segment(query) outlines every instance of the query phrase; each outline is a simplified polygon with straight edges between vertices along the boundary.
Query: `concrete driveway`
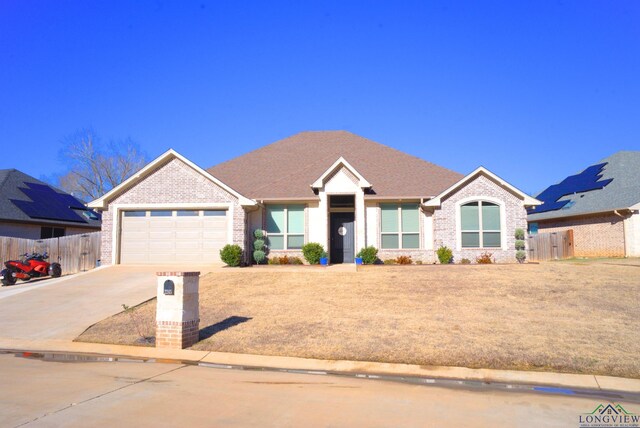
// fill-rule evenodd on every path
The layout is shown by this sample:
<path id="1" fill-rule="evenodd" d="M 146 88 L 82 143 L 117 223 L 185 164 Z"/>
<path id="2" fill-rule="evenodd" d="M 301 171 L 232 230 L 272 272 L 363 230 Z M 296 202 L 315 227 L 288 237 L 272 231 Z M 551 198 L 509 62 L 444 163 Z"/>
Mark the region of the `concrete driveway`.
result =
<path id="1" fill-rule="evenodd" d="M 156 272 L 169 270 L 200 271 L 202 275 L 216 267 L 210 266 L 110 266 L 79 274 L 57 279 L 49 279 L 2 288 L 0 292 L 0 340 L 4 338 L 25 339 L 29 340 L 48 339 L 72 340 L 93 324 L 122 310 L 122 304 L 133 306 L 154 297 L 156 292 Z"/>

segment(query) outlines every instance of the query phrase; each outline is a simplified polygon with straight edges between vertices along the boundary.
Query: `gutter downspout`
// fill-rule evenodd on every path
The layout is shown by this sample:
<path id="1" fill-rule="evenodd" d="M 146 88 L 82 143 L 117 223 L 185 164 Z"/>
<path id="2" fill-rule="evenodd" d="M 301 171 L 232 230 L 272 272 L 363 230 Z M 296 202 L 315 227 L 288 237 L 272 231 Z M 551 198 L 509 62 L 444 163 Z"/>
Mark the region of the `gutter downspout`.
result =
<path id="1" fill-rule="evenodd" d="M 625 222 L 625 217 L 621 214 L 619 213 L 617 209 L 613 211 L 615 215 L 619 216 L 622 220 L 624 246 L 623 245 L 624 251 L 624 256 L 626 259 L 627 255 L 627 240 Z"/>

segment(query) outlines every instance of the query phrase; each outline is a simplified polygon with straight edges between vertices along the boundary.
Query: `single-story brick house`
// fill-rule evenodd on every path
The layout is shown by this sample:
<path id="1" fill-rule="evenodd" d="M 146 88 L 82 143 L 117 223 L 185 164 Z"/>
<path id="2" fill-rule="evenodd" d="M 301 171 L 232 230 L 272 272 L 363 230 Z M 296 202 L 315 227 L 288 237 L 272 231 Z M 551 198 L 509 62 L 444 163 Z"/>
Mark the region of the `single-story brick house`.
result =
<path id="1" fill-rule="evenodd" d="M 620 151 L 588 167 L 579 173 L 566 178 L 559 183 L 550 186 L 537 196 L 545 204 L 528 210 L 529 233 L 541 233 L 573 230 L 574 257 L 640 257 L 640 151 Z"/>
<path id="2" fill-rule="evenodd" d="M 92 210 L 88 210 L 83 202 L 72 196 L 16 169 L 2 169 L 0 173 L 0 236 L 33 239 L 43 239 L 99 231 L 101 227 L 100 215 Z"/>
<path id="3" fill-rule="evenodd" d="M 123 183 L 89 205 L 103 213 L 102 264 L 172 262 L 214 262 L 219 260 L 218 250 L 227 243 L 235 243 L 251 251 L 253 230 L 260 228 L 267 231 L 270 256 L 283 254 L 301 256 L 301 247 L 307 242 L 318 242 L 327 249 L 332 263 L 350 263 L 361 248 L 371 246 L 379 247 L 379 258 L 384 259 L 405 255 L 427 263 L 435 262 L 437 247 L 447 246 L 453 250 L 455 260 L 471 259 L 488 250 L 500 262 L 515 262 L 515 228 L 526 228 L 526 208 L 540 203 L 481 166 L 466 176 L 345 131 L 321 131 L 300 133 L 205 170 L 170 149 Z"/>

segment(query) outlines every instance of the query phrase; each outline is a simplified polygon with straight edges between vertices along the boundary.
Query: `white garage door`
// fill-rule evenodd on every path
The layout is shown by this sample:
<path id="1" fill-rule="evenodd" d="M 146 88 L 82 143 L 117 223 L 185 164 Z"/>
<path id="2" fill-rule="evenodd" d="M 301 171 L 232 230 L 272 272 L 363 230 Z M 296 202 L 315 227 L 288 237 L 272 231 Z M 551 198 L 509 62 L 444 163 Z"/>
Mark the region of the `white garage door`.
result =
<path id="1" fill-rule="evenodd" d="M 227 210 L 141 210 L 139 211 L 123 211 L 121 221 L 120 248 L 120 263 L 125 264 L 189 263 L 207 263 L 220 261 L 219 251 L 227 242 Z"/>

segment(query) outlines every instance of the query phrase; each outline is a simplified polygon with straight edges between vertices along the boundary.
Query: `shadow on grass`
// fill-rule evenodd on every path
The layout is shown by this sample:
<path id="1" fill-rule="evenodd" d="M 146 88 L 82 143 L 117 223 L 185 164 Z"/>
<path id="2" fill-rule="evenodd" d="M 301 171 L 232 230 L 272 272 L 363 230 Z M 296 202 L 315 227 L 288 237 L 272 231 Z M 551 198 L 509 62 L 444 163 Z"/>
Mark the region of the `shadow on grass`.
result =
<path id="1" fill-rule="evenodd" d="M 204 340 L 216 334 L 217 333 L 251 320 L 252 318 L 236 316 L 231 316 L 215 324 L 208 326 L 204 328 L 199 331 L 199 341 Z"/>

